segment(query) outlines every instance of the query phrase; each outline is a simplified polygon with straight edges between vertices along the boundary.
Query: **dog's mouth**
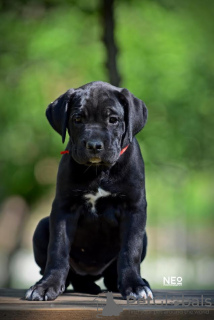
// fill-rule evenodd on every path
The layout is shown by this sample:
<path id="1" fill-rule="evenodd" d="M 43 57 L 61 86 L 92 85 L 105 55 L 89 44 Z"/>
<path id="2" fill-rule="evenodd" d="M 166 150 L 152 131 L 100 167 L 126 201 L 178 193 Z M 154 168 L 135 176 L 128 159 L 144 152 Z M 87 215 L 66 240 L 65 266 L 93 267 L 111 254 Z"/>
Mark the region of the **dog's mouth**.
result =
<path id="1" fill-rule="evenodd" d="M 107 164 L 103 161 L 102 160 L 100 157 L 92 157 L 92 159 L 91 157 L 87 163 L 87 165 L 94 166 L 106 165 Z"/>
<path id="2" fill-rule="evenodd" d="M 100 164 L 102 161 L 100 157 L 93 157 L 89 159 L 89 163 L 94 164 Z"/>
<path id="3" fill-rule="evenodd" d="M 104 154 L 90 154 L 83 152 L 78 152 L 77 148 L 76 150 L 75 148 L 72 153 L 72 156 L 75 161 L 80 164 L 83 165 L 91 167 L 104 167 L 102 168 L 108 167 L 108 168 L 115 164 L 115 161 L 118 159 L 112 159 L 112 154 L 110 157 L 109 154 L 102 153 Z"/>
<path id="4" fill-rule="evenodd" d="M 105 166 L 109 167 L 110 165 L 110 163 L 104 161 L 99 157 L 93 157 L 91 158 L 87 161 L 87 165 L 90 166 Z"/>

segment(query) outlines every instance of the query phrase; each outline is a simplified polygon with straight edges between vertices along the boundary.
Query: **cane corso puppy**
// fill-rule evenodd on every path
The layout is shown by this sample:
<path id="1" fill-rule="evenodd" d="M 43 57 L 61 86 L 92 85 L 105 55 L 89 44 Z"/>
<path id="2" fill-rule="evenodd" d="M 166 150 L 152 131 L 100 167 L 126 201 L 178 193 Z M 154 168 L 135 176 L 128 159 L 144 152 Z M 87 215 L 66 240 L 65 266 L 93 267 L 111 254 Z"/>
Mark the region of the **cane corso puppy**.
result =
<path id="1" fill-rule="evenodd" d="M 124 298 L 132 294 L 136 299 L 152 297 L 152 293 L 148 282 L 140 276 L 140 264 L 146 255 L 147 239 L 145 228 L 146 224 L 146 205 L 144 164 L 139 146 L 135 136 L 145 125 L 147 118 L 147 109 L 144 103 L 126 89 L 116 87 L 104 82 L 99 81 L 89 83 L 77 89 L 70 89 L 49 105 L 46 111 L 47 118 L 52 127 L 62 136 L 62 141 L 65 142 L 66 130 L 69 134 L 69 141 L 60 163 L 57 178 L 56 195 L 54 199 L 50 216 L 41 220 L 36 228 L 33 239 L 33 244 L 35 259 L 41 269 L 42 279 L 29 289 L 26 294 L 26 300 L 53 300 L 71 284 L 76 292 L 96 294 L 101 292 L 100 287 L 94 282 L 103 276 L 107 291 L 119 291 Z"/>

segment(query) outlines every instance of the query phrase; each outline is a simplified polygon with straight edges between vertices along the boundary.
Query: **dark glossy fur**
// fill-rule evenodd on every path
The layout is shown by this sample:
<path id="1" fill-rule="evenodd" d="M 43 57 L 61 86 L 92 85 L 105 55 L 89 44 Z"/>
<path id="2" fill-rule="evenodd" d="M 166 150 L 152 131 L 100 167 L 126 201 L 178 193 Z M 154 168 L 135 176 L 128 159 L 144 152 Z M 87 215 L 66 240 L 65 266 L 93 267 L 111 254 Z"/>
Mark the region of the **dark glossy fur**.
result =
<path id="1" fill-rule="evenodd" d="M 41 220 L 36 229 L 33 240 L 35 260 L 40 267 L 43 278 L 27 291 L 26 300 L 53 300 L 71 283 L 76 291 L 98 294 L 101 289 L 93 282 L 104 276 L 104 283 L 109 291 L 120 291 L 124 298 L 131 294 L 138 298 L 151 296 L 148 282 L 140 276 L 140 263 L 144 258 L 146 253 L 147 239 L 145 230 L 146 222 L 146 205 L 144 165 L 139 146 L 135 136 L 144 126 L 147 118 L 147 110 L 145 104 L 134 96 L 126 89 L 118 88 L 103 82 L 93 82 L 77 89 L 71 89 L 49 105 L 46 114 L 51 125 L 61 135 L 64 142 L 67 129 L 70 137 L 66 150 L 70 153 L 62 156 L 58 170 L 56 193 L 50 216 Z M 92 198 L 100 192 L 106 192 L 105 196 L 100 196 L 94 204 L 87 201 L 87 195 Z M 120 151 L 128 145 L 128 149 L 120 156 Z"/>

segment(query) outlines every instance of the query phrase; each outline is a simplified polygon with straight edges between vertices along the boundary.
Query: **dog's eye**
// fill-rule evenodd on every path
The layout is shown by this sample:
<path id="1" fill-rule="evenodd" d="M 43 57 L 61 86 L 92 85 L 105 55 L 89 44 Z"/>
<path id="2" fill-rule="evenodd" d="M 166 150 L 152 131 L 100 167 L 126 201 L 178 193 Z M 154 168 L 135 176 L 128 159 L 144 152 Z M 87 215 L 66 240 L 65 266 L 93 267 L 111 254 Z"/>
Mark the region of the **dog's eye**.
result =
<path id="1" fill-rule="evenodd" d="M 81 116 L 75 116 L 73 119 L 74 123 L 81 123 L 82 121 L 82 120 Z"/>
<path id="2" fill-rule="evenodd" d="M 112 116 L 112 117 L 109 118 L 109 123 L 113 124 L 117 124 L 118 122 L 118 118 Z"/>

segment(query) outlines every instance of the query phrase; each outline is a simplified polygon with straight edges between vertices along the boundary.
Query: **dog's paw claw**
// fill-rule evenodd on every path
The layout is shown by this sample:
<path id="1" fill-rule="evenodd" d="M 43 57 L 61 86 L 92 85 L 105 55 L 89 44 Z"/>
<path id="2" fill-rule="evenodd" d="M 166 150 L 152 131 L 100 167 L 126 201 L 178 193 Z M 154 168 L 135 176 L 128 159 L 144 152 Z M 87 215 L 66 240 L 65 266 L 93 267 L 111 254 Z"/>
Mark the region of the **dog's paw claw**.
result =
<path id="1" fill-rule="evenodd" d="M 63 293 L 65 290 L 65 285 L 62 285 L 61 287 L 60 294 L 64 294 Z"/>
<path id="2" fill-rule="evenodd" d="M 147 299 L 147 295 L 145 289 L 141 290 L 138 294 L 136 298 L 139 298 L 137 299 L 142 298 Z"/>
<path id="3" fill-rule="evenodd" d="M 149 286 L 144 282 L 141 281 L 143 280 L 138 280 L 126 286 L 128 287 L 125 288 L 120 288 L 120 291 L 124 299 L 131 298 L 138 300 L 139 299 L 145 299 L 153 300 L 153 294 Z"/>
<path id="4" fill-rule="evenodd" d="M 45 301 L 54 300 L 61 294 L 65 291 L 65 285 L 61 283 L 62 284 L 58 283 L 58 284 L 50 282 L 51 283 L 43 283 L 39 282 L 41 283 L 37 283 L 33 286 L 28 289 L 25 295 L 25 299 L 27 300 L 34 301 Z"/>
<path id="5" fill-rule="evenodd" d="M 31 286 L 27 291 L 25 295 L 25 299 L 27 300 L 31 300 L 31 297 L 33 290 Z"/>
<path id="6" fill-rule="evenodd" d="M 130 297 L 134 297 L 136 300 L 141 299 L 146 299 L 144 300 L 148 299 L 153 300 L 153 295 L 151 289 L 145 286 L 144 285 L 143 289 L 139 290 L 138 289 L 136 293 L 134 292 L 130 292 L 126 297 L 126 298 Z"/>
<path id="7" fill-rule="evenodd" d="M 141 290 L 138 294 L 138 298 L 141 298 L 153 300 L 153 296 L 152 292 L 150 288 L 146 286 L 144 286 L 143 290 Z"/>
<path id="8" fill-rule="evenodd" d="M 146 287 L 147 289 L 147 298 L 151 298 L 149 299 L 153 300 L 153 294 L 150 288 Z"/>

